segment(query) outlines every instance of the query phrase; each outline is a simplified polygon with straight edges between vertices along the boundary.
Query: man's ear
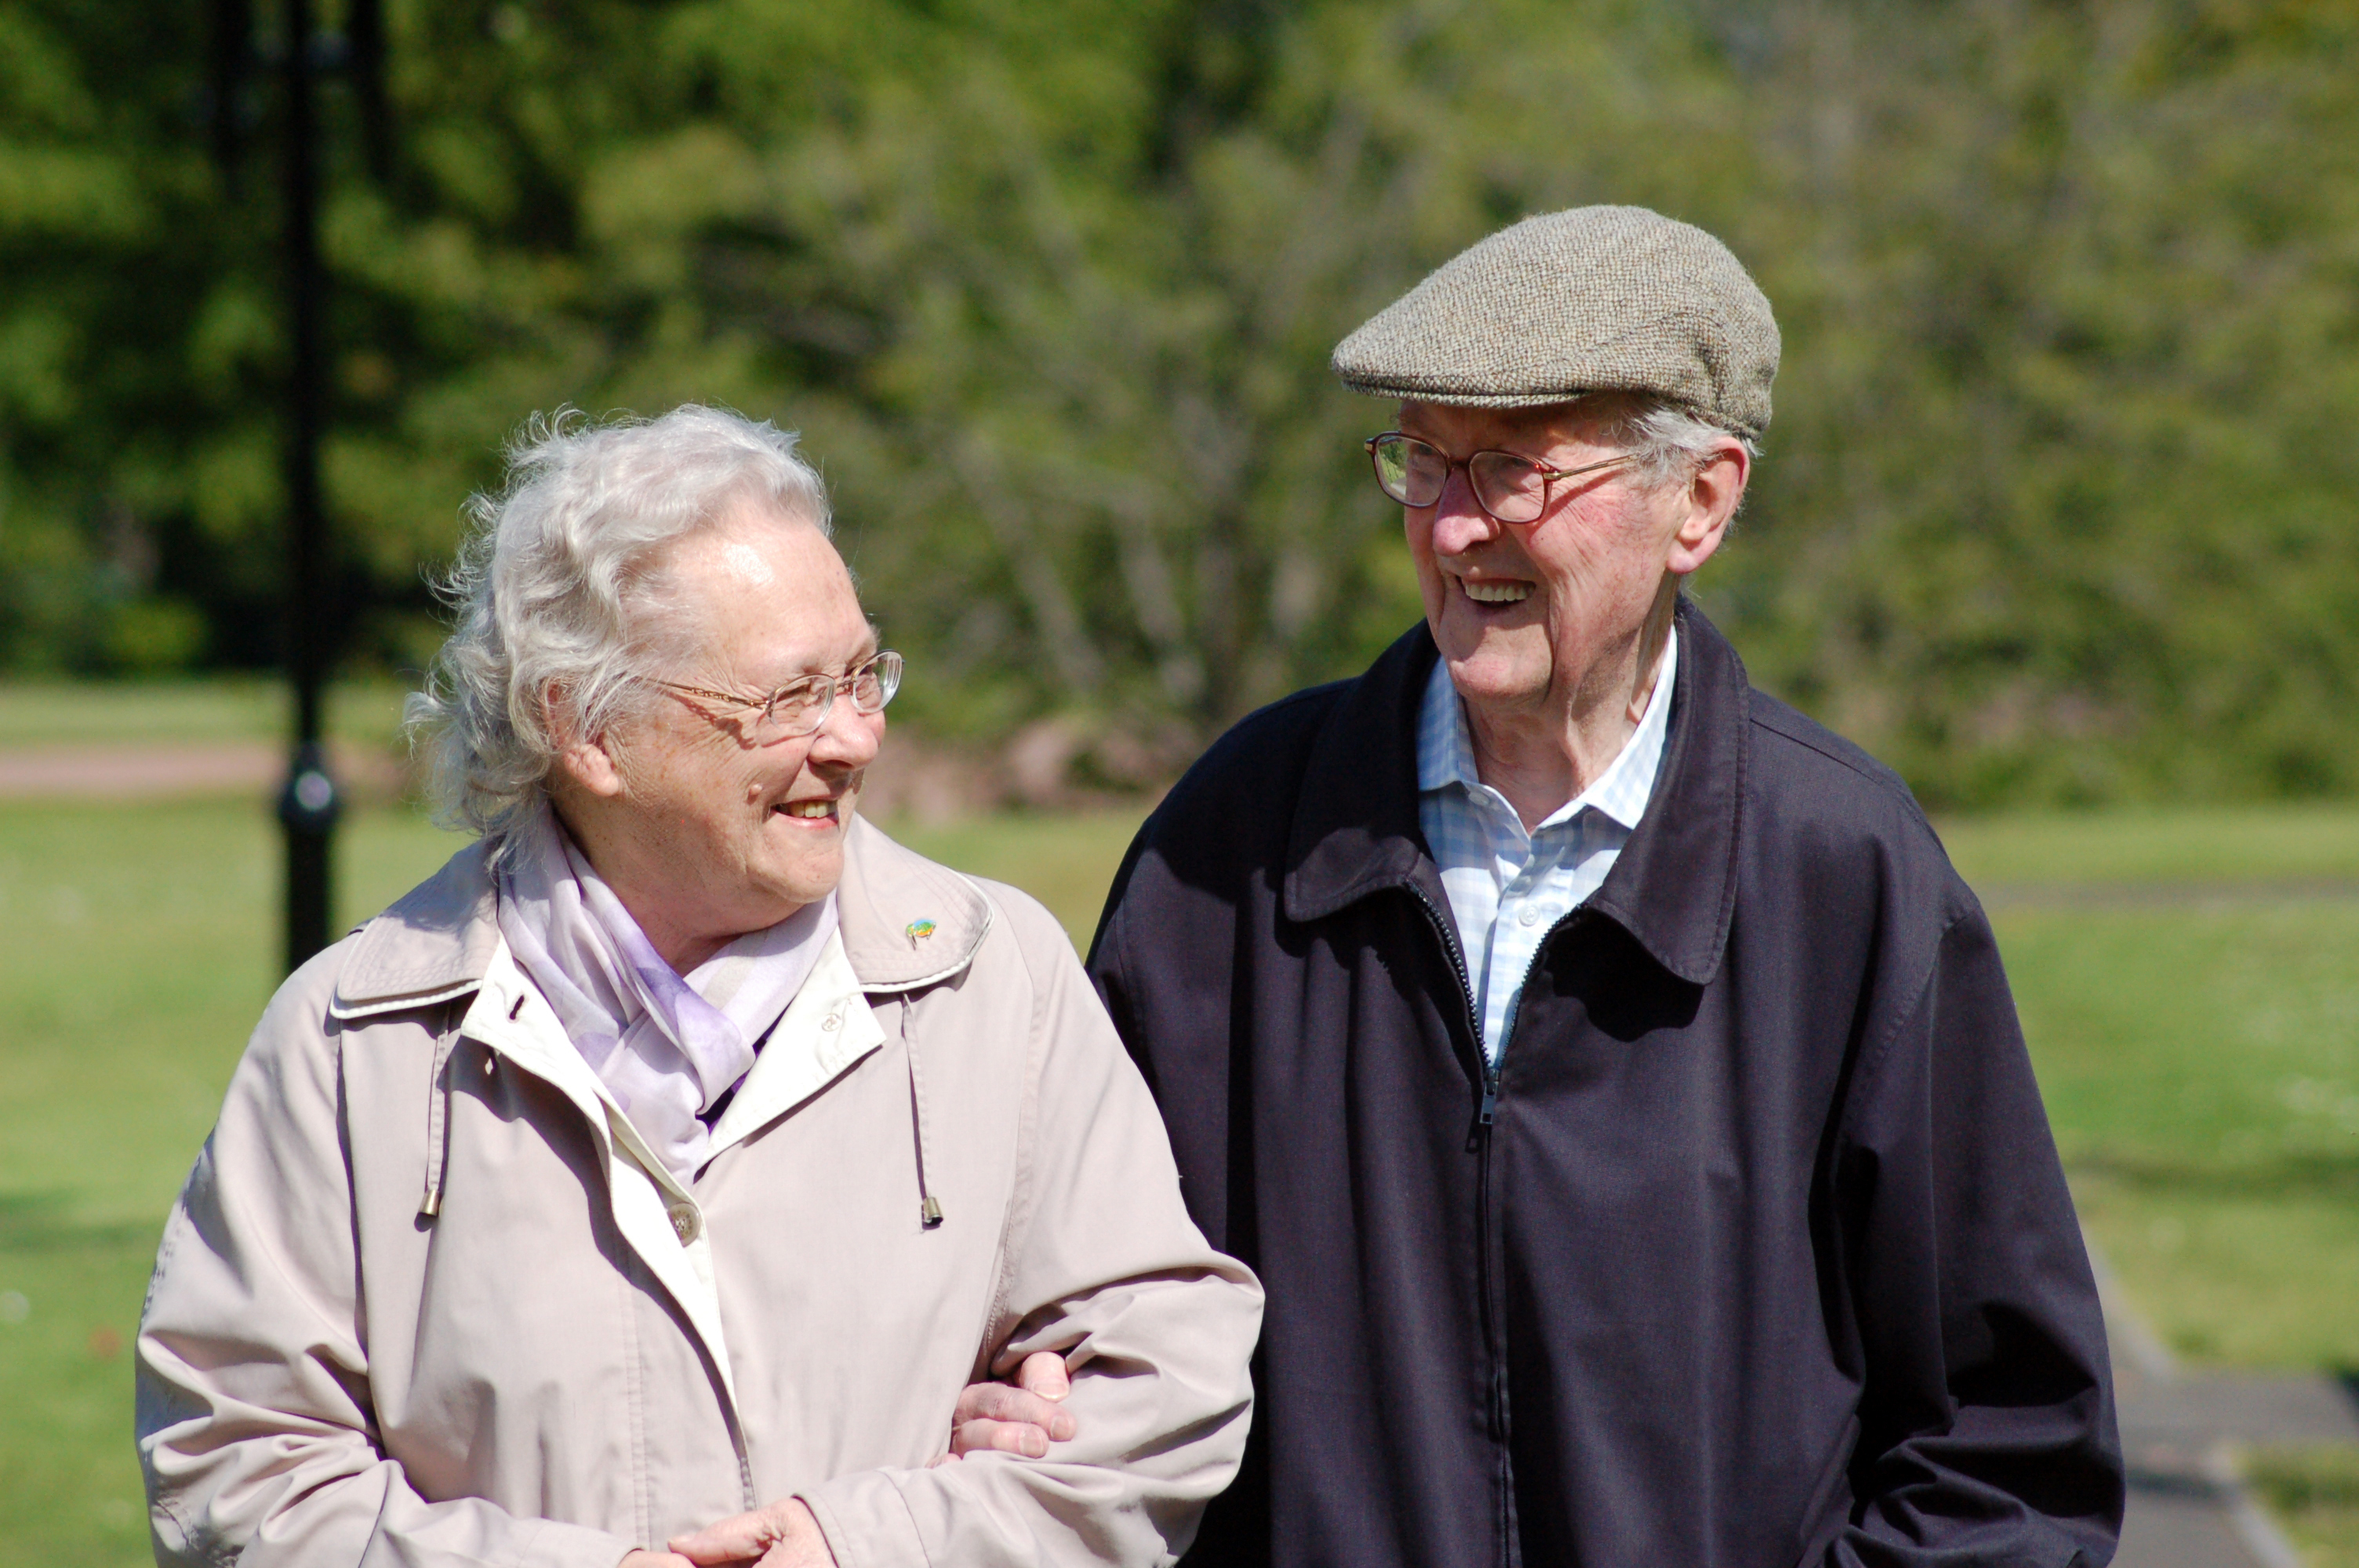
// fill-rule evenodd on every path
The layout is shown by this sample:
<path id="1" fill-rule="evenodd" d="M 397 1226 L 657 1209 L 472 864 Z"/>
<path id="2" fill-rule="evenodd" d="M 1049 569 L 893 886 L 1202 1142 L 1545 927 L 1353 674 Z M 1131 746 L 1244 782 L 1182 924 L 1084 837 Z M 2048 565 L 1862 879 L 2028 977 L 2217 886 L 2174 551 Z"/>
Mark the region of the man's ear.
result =
<path id="1" fill-rule="evenodd" d="M 592 796 L 608 799 L 618 797 L 623 791 L 623 782 L 605 734 L 585 735 L 580 730 L 570 706 L 553 683 L 542 692 L 543 720 L 556 743 L 555 765 L 567 780 Z"/>
<path id="2" fill-rule="evenodd" d="M 1732 438 L 1723 441 L 1693 470 L 1679 495 L 1683 511 L 1667 556 L 1666 568 L 1672 575 L 1686 576 L 1701 567 L 1718 548 L 1740 502 L 1749 475 L 1750 457 L 1742 444 Z"/>

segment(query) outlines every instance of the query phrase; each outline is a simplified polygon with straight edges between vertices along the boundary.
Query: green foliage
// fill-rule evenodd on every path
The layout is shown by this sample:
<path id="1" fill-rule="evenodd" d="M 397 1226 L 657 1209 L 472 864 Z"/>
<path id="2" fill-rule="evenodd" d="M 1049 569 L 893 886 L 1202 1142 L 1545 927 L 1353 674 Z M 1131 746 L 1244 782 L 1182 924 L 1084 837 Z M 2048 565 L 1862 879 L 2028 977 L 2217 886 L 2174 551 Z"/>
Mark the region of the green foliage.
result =
<path id="1" fill-rule="evenodd" d="M 2350 527 L 2359 381 L 2359 11 L 2346 0 L 1855 0 L 1772 4 L 1393 0 L 397 0 L 391 7 L 399 168 L 381 186 L 356 167 L 348 103 L 330 93 L 337 406 L 326 466 L 343 556 L 351 660 L 414 668 L 436 637 L 419 570 L 448 557 L 464 494 L 496 481 L 498 440 L 533 409 L 722 402 L 804 430 L 834 484 L 843 542 L 890 636 L 914 658 L 906 718 L 959 740 L 991 743 L 1052 714 L 1075 736 L 1081 772 L 1114 783 L 1162 776 L 1245 708 L 1356 667 L 1419 612 L 1395 529 L 1355 448 L 1389 413 L 1335 387 L 1324 362 L 1343 332 L 1467 242 L 1526 212 L 1598 200 L 1648 203 L 1721 232 L 1762 278 L 1787 331 L 1779 412 L 1742 530 L 1697 586 L 1764 679 L 1896 762 L 1936 803 L 2317 795 L 2359 788 L 2359 531 Z M 269 660 L 278 499 L 269 94 L 256 86 L 257 154 L 229 189 L 201 157 L 199 8 L 169 12 L 135 38 L 77 0 L 0 0 L 0 666 L 139 670 Z"/>
<path id="2" fill-rule="evenodd" d="M 1793 344 L 1750 536 L 1719 585 L 1764 673 L 1947 801 L 2300 794 L 2348 789 L 2359 538 L 2349 524 L 2359 460 L 2337 431 L 2359 406 L 2359 12 L 2346 6 L 2111 4 L 2074 8 L 1982 0 L 1941 14 L 1897 6 L 1825 27 L 1759 96 L 1768 162 L 1787 200 L 1732 213 L 1727 232 L 1757 263 Z"/>

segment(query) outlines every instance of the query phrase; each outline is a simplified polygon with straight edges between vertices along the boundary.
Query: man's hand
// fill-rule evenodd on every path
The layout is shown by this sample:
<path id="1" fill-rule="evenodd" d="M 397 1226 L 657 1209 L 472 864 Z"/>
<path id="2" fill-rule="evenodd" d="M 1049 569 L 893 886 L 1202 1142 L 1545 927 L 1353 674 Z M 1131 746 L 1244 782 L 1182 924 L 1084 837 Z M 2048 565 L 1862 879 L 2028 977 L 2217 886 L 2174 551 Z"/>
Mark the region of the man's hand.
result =
<path id="1" fill-rule="evenodd" d="M 1015 1386 L 994 1381 L 970 1385 L 963 1390 L 955 1407 L 950 1451 L 931 1463 L 937 1465 L 955 1461 L 968 1453 L 996 1450 L 1037 1458 L 1046 1456 L 1050 1441 L 1071 1441 L 1078 1433 L 1078 1419 L 1057 1405 L 1070 1392 L 1070 1381 L 1063 1357 L 1047 1351 L 1032 1354 L 1019 1366 Z"/>
<path id="2" fill-rule="evenodd" d="M 726 1564 L 756 1563 L 761 1568 L 834 1568 L 835 1559 L 814 1516 L 800 1499 L 788 1498 L 759 1509 L 732 1517 L 667 1542 L 675 1557 L 645 1554 L 655 1561 L 644 1564 L 627 1557 L 621 1568 L 669 1568 L 669 1563 L 684 1561 L 695 1568 L 717 1568 Z"/>

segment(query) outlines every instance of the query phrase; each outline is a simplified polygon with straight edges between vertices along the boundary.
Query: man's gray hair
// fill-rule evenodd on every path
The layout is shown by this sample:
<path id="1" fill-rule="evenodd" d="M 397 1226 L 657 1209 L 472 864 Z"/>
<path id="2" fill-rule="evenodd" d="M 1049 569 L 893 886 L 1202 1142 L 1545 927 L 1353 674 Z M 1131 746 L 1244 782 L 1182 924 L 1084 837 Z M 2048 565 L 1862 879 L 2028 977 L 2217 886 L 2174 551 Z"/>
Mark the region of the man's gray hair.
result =
<path id="1" fill-rule="evenodd" d="M 1617 438 L 1643 455 L 1636 471 L 1641 484 L 1653 488 L 1682 478 L 1726 441 L 1734 438 L 1752 459 L 1758 460 L 1760 449 L 1756 438 L 1717 423 L 1680 404 L 1666 399 L 1640 397 L 1634 407 L 1614 421 Z"/>
<path id="2" fill-rule="evenodd" d="M 742 503 L 753 502 L 829 532 L 829 510 L 821 477 L 794 452 L 798 436 L 724 410 L 689 404 L 659 417 L 593 421 L 575 409 L 531 418 L 507 447 L 508 481 L 498 495 L 475 494 L 466 505 L 472 525 L 451 570 L 437 586 L 457 620 L 425 685 L 407 704 L 408 730 L 424 752 L 427 787 L 439 822 L 501 839 L 540 795 L 560 747 L 546 698 L 553 694 L 563 723 L 591 736 L 645 696 L 637 680 L 691 643 L 695 630 L 665 612 L 659 562 L 668 549 Z"/>

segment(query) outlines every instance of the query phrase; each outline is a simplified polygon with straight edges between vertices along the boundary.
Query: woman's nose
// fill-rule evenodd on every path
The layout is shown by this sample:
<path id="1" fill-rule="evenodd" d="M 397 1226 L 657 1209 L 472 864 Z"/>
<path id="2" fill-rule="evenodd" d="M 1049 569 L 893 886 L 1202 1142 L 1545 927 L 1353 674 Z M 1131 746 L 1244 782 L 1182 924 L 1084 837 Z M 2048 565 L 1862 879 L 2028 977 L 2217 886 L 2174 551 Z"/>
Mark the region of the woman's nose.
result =
<path id="1" fill-rule="evenodd" d="M 864 715 L 858 711 L 847 692 L 838 691 L 812 738 L 810 755 L 815 762 L 852 768 L 865 767 L 876 755 L 881 748 L 882 713 Z"/>

